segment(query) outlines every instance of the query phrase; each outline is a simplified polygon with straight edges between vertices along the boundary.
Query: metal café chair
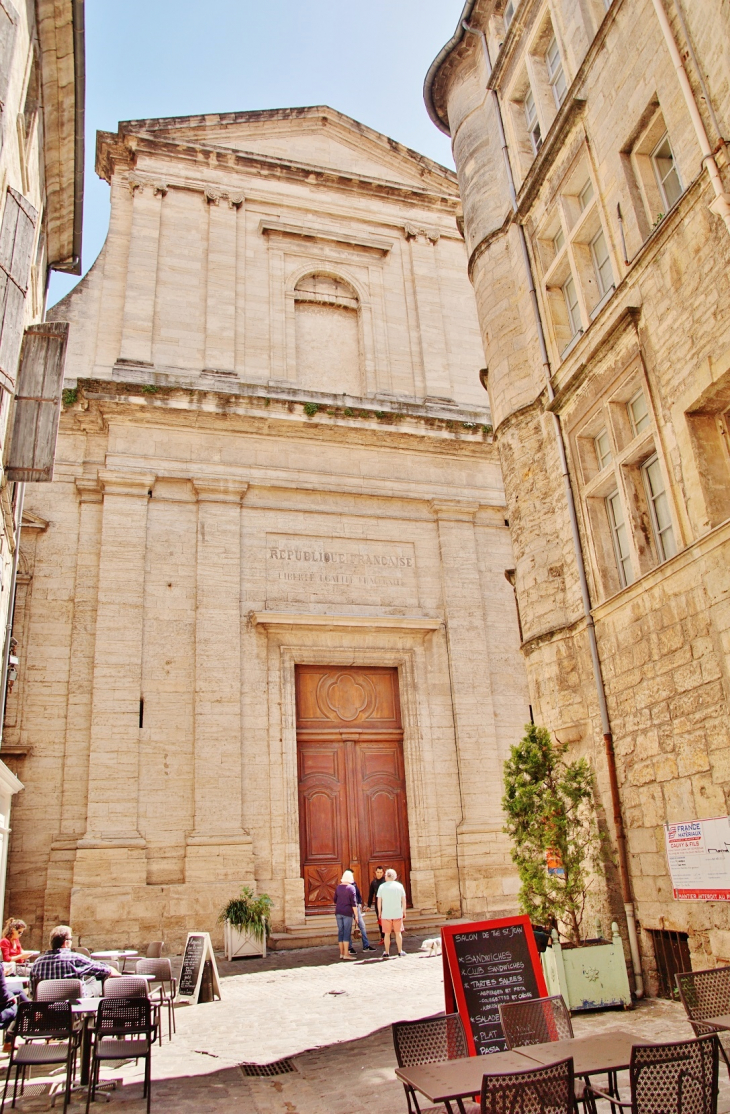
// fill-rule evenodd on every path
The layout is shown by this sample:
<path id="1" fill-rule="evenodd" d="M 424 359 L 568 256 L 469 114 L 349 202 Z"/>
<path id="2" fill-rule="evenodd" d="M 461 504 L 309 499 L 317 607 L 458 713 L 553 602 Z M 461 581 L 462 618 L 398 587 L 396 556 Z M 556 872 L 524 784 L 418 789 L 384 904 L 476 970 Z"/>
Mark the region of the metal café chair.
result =
<path id="1" fill-rule="evenodd" d="M 137 975 L 124 975 L 120 977 L 108 977 L 104 983 L 104 998 L 150 998 L 150 988 L 148 980 L 141 978 Z M 150 1001 L 155 1012 L 157 1033 L 161 1031 L 161 1001 L 157 998 Z"/>
<path id="2" fill-rule="evenodd" d="M 543 998 L 499 1004 L 500 1018 L 508 1049 L 535 1044 L 539 1044 L 569 1039 L 574 1037 L 570 1013 L 561 995 Z M 587 1077 L 582 1082 L 577 1080 L 575 1095 L 577 1102 L 585 1102 L 584 1094 L 585 1086 L 589 1081 Z M 615 1091 L 617 1084 L 614 1073 L 608 1073 L 608 1089 Z"/>
<path id="3" fill-rule="evenodd" d="M 156 1038 L 156 1026 L 152 1018 L 152 1004 L 148 998 L 140 996 L 131 998 L 105 997 L 100 1001 L 96 1017 L 86 1108 L 88 1114 L 90 1102 L 95 1100 L 99 1079 L 100 1066 L 103 1062 L 130 1059 L 145 1059 L 145 1068 L 143 1096 L 147 1098 L 147 1114 L 151 1111 L 151 1062 L 152 1046 Z"/>
<path id="4" fill-rule="evenodd" d="M 0 1114 L 4 1110 L 11 1073 L 15 1069 L 12 1106 L 16 1105 L 19 1077 L 21 1081 L 21 1098 L 24 1090 L 26 1071 L 36 1066 L 66 1065 L 63 1110 L 65 1114 L 70 1098 L 72 1081 L 75 1069 L 76 1055 L 80 1039 L 80 1031 L 75 1028 L 70 1002 L 20 1002 L 14 1030 L 9 1031 L 11 1048 L 0 1109 Z"/>
<path id="5" fill-rule="evenodd" d="M 414 1021 L 397 1022 L 392 1025 L 394 1048 L 399 1067 L 410 1067 L 468 1057 L 469 1052 L 462 1020 L 458 1014 L 449 1014 L 444 1016 Z M 403 1082 L 409 1114 L 442 1114 L 440 1106 L 420 1108 L 415 1089 Z M 465 1114 L 464 1104 L 461 1099 L 456 1099 L 460 1114 Z M 443 1105 L 453 1114 L 451 1105 L 447 1100 Z M 471 1111 L 477 1108 L 471 1103 Z"/>
<path id="6" fill-rule="evenodd" d="M 164 958 L 148 958 L 139 960 L 136 965 L 136 972 L 141 975 L 146 974 L 154 976 L 149 992 L 150 1000 L 159 1001 L 160 1005 L 166 1005 L 168 1012 L 168 1030 L 170 1042 L 174 1031 L 176 1032 L 174 1009 L 174 1001 L 177 989 L 177 982 L 172 973 L 171 960 Z M 160 1042 L 162 1028 L 160 1023 Z"/>
<path id="7" fill-rule="evenodd" d="M 90 959 L 91 958 L 91 954 L 90 950 L 84 947 L 78 945 L 74 947 L 74 951 L 78 954 L 84 955 L 86 957 Z"/>
<path id="8" fill-rule="evenodd" d="M 146 955 L 147 958 L 161 958 L 165 945 L 163 941 L 153 941 L 148 944 Z"/>
<path id="9" fill-rule="evenodd" d="M 35 985 L 34 998 L 35 1002 L 65 1002 L 76 1001 L 82 997 L 83 985 L 81 979 L 69 978 L 42 980 Z"/>
<path id="10" fill-rule="evenodd" d="M 595 1098 L 602 1098 L 611 1103 L 611 1111 L 631 1110 L 631 1114 L 655 1114 L 659 1111 L 670 1111 L 674 1114 L 717 1114 L 719 1047 L 716 1033 L 691 1040 L 651 1045 L 637 1045 L 633 1046 L 629 1073 L 631 1098 L 625 1101 L 590 1086 L 586 1089 L 595 1112 Z"/>
<path id="11" fill-rule="evenodd" d="M 573 1038 L 574 1034 L 570 1014 L 561 995 L 551 997 L 515 1002 L 503 1003 L 499 1005 L 500 1018 L 508 1049 L 524 1045 L 538 1044 Z"/>
<path id="12" fill-rule="evenodd" d="M 547 1066 L 507 1075 L 484 1075 L 481 1089 L 480 1114 L 574 1114 L 574 1095 L 575 1085 L 572 1057 Z M 485 1066 L 489 1066 L 487 1056 Z"/>
<path id="13" fill-rule="evenodd" d="M 717 1032 L 713 1026 L 701 1023 L 707 1018 L 730 1014 L 730 966 L 678 973 L 675 977 L 681 1001 L 696 1037 Z M 730 1033 L 719 1033 L 719 1049 L 730 1075 Z"/>

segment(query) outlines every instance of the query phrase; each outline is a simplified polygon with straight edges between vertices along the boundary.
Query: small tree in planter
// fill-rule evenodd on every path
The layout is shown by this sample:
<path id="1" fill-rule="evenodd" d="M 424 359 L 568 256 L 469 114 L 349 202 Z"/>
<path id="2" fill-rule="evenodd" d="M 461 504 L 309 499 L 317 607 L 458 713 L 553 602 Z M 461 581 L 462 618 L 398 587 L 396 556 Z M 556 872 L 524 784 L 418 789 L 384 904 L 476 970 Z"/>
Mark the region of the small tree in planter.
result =
<path id="1" fill-rule="evenodd" d="M 551 928 L 564 927 L 565 934 L 572 943 L 580 944 L 580 931 L 591 881 L 591 872 L 600 869 L 601 840 L 595 816 L 592 775 L 586 758 L 565 762 L 567 745 L 553 742 L 547 729 L 528 724 L 524 738 L 511 748 L 510 758 L 505 762 L 503 807 L 507 815 L 505 830 L 513 839 L 512 857 L 517 867 L 521 883 L 519 900 L 522 910 L 534 920 Z"/>
<path id="2" fill-rule="evenodd" d="M 266 945 L 267 923 L 273 903 L 267 894 L 255 897 L 251 886 L 243 886 L 239 896 L 231 899 L 220 913 L 218 920 L 224 924 L 226 956 L 229 960 L 238 956 L 256 954 L 266 954 Z"/>

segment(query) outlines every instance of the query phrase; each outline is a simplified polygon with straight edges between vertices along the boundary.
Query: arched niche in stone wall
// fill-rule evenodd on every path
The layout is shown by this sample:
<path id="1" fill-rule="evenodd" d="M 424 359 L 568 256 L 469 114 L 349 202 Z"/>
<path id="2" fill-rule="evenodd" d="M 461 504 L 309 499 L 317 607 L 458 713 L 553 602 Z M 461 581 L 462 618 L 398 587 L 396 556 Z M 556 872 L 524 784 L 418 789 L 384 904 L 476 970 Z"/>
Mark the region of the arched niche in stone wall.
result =
<path id="1" fill-rule="evenodd" d="M 294 290 L 296 360 L 296 376 L 299 387 L 316 391 L 355 395 L 363 395 L 362 353 L 359 298 L 353 287 L 335 274 L 322 271 L 314 271 L 300 278 Z"/>

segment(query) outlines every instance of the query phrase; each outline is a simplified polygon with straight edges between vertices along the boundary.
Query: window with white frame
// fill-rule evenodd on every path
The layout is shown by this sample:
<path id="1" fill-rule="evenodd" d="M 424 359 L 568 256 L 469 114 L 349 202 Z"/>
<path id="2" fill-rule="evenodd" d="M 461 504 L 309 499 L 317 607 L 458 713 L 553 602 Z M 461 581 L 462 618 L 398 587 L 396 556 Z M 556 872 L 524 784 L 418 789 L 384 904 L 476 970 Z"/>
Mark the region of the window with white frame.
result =
<path id="1" fill-rule="evenodd" d="M 579 207 L 581 212 L 585 211 L 593 199 L 594 195 L 594 192 L 592 180 L 589 178 L 578 194 L 578 199 Z"/>
<path id="2" fill-rule="evenodd" d="M 645 394 L 643 389 L 639 389 L 632 397 L 627 404 L 627 408 L 632 431 L 634 436 L 637 436 L 649 426 L 650 420 Z"/>
<path id="3" fill-rule="evenodd" d="M 533 152 L 536 156 L 542 144 L 541 130 L 534 96 L 531 89 L 528 89 L 524 101 L 524 105 L 525 117 Z"/>
<path id="4" fill-rule="evenodd" d="M 591 541 L 590 550 L 595 572 L 595 581 L 604 599 L 632 583 L 675 555 L 681 546 L 669 475 L 664 466 L 651 401 L 640 360 L 637 355 L 627 375 L 602 394 L 569 438 L 575 463 L 575 473 Z"/>
<path id="5" fill-rule="evenodd" d="M 674 556 L 677 551 L 667 495 L 660 464 L 656 453 L 641 467 L 644 481 L 655 543 L 659 560 L 664 561 Z"/>
<path id="6" fill-rule="evenodd" d="M 594 444 L 599 471 L 603 471 L 612 461 L 612 454 L 609 436 L 607 429 L 603 428 L 597 435 L 594 440 Z"/>
<path id="7" fill-rule="evenodd" d="M 557 256 L 565 245 L 565 235 L 561 225 L 553 238 L 552 242 L 555 256 Z"/>
<path id="8" fill-rule="evenodd" d="M 545 54 L 545 62 L 549 80 L 556 106 L 558 108 L 563 104 L 567 91 L 567 85 L 556 37 L 552 37 Z"/>
<path id="9" fill-rule="evenodd" d="M 667 132 L 663 136 L 651 154 L 651 159 L 662 196 L 667 210 L 671 208 L 681 196 L 683 191 L 679 174 Z"/>
<path id="10" fill-rule="evenodd" d="M 613 274 L 608 249 L 602 228 L 591 241 L 590 247 L 599 293 L 601 297 L 606 295 L 613 285 Z"/>
<path id="11" fill-rule="evenodd" d="M 505 30 L 508 30 L 514 17 L 515 11 L 515 5 L 513 0 L 508 0 L 504 10 L 504 20 Z"/>
<path id="12" fill-rule="evenodd" d="M 574 337 L 581 331 L 581 324 L 579 304 L 575 282 L 572 273 L 562 286 L 567 311 L 568 319 L 571 331 L 571 336 Z"/>
<path id="13" fill-rule="evenodd" d="M 624 588 L 633 582 L 633 571 L 630 553 L 627 530 L 618 489 L 606 497 L 605 503 L 612 537 L 620 585 Z"/>
<path id="14" fill-rule="evenodd" d="M 633 172 L 637 188 L 632 199 L 636 224 L 640 240 L 632 242 L 632 221 L 627 221 L 625 227 L 628 238 L 627 249 L 630 256 L 662 221 L 682 196 L 684 188 L 676 155 L 662 111 L 651 104 L 647 110 L 655 109 L 649 122 L 633 144 L 628 164 Z"/>

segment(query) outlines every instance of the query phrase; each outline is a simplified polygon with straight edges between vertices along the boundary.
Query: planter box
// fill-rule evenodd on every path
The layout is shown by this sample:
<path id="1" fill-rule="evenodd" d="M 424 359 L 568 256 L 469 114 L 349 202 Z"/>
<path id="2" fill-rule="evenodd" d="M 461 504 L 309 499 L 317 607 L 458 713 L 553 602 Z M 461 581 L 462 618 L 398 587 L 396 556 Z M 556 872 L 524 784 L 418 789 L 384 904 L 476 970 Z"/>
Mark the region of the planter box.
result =
<path id="1" fill-rule="evenodd" d="M 241 931 L 225 921 L 224 926 L 224 948 L 227 961 L 228 960 L 250 956 L 266 956 L 266 933 L 261 941 L 256 940 L 249 931 Z"/>
<path id="2" fill-rule="evenodd" d="M 554 930 L 552 946 L 540 955 L 549 995 L 561 995 L 570 1011 L 598 1009 L 621 1005 L 628 1009 L 631 1005 L 631 994 L 622 943 L 617 924 L 612 923 L 612 939 L 610 943 L 590 944 L 574 948 L 562 948 Z"/>

